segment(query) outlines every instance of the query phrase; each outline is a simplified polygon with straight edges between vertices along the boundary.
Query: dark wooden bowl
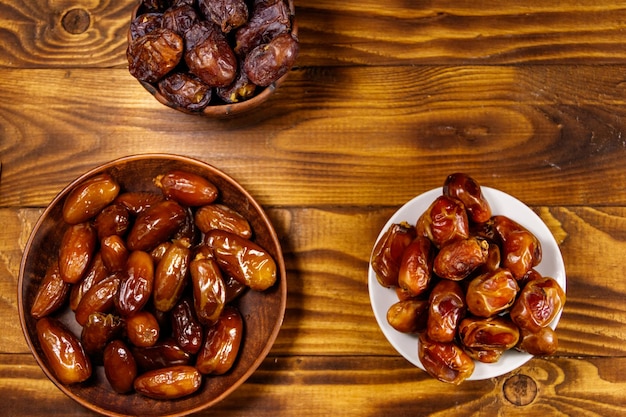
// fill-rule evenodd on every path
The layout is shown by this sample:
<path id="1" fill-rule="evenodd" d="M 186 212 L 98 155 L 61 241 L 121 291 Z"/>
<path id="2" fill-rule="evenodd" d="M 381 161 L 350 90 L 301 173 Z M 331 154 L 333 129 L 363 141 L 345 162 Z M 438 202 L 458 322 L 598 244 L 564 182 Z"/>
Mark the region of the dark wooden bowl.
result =
<path id="1" fill-rule="evenodd" d="M 176 105 L 163 96 L 156 85 L 143 81 L 138 82 L 161 103 L 169 107 L 184 113 L 202 115 L 220 119 L 227 118 L 243 114 L 259 107 L 268 100 L 275 91 L 285 80 L 289 76 L 289 72 L 266 87 L 257 87 L 256 95 L 247 100 L 235 103 L 210 104 L 201 111 L 195 112 L 186 109 Z M 292 33 L 297 36 L 298 28 L 295 18 L 295 8 L 293 0 L 287 0 L 291 16 L 292 26 Z M 131 16 L 131 20 L 135 19 L 142 10 L 141 2 L 133 10 Z M 130 33 L 128 33 L 128 40 L 130 40 Z"/>
<path id="2" fill-rule="evenodd" d="M 95 168 L 76 179 L 55 197 L 37 222 L 26 245 L 20 268 L 18 286 L 18 306 L 21 325 L 28 345 L 41 368 L 51 381 L 68 396 L 89 409 L 109 416 L 179 416 L 197 412 L 217 403 L 235 390 L 255 371 L 271 349 L 283 321 L 286 304 L 287 288 L 285 265 L 278 238 L 269 219 L 261 207 L 246 190 L 231 178 L 216 168 L 203 162 L 182 156 L 155 154 L 147 154 L 122 158 Z M 275 285 L 264 292 L 248 291 L 240 298 L 237 305 L 244 320 L 244 336 L 237 361 L 232 369 L 223 376 L 205 376 L 201 389 L 189 397 L 168 401 L 153 400 L 135 393 L 126 395 L 116 394 L 109 385 L 101 366 L 96 367 L 91 378 L 84 383 L 70 386 L 63 385 L 50 370 L 39 344 L 35 329 L 36 320 L 31 316 L 30 312 L 38 286 L 48 265 L 58 252 L 62 233 L 65 227 L 62 217 L 62 205 L 69 191 L 82 181 L 98 173 L 107 172 L 120 183 L 123 190 L 134 191 L 159 191 L 152 182 L 153 177 L 170 169 L 181 169 L 203 175 L 217 185 L 220 191 L 220 201 L 229 206 L 235 208 L 249 220 L 254 232 L 254 240 L 272 254 L 278 267 L 278 279 Z M 73 313 L 68 309 L 55 314 L 79 337 L 81 328 L 73 318 Z"/>

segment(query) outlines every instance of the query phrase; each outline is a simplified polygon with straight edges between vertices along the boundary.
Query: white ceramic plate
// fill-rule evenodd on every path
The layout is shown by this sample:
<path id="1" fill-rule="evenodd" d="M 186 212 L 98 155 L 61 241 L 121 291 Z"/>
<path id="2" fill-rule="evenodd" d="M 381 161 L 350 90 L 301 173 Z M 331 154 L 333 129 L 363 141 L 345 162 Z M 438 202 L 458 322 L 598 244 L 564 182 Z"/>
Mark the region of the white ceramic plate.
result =
<path id="1" fill-rule="evenodd" d="M 566 279 L 564 263 L 558 246 L 552 234 L 540 217 L 527 206 L 515 198 L 505 193 L 495 189 L 482 186 L 482 191 L 492 210 L 492 215 L 504 215 L 519 223 L 531 232 L 540 240 L 542 247 L 542 261 L 535 269 L 543 276 L 553 277 L 565 291 L 566 287 Z M 386 338 L 399 353 L 413 364 L 425 370 L 418 357 L 418 340 L 416 336 L 398 332 L 389 325 L 386 318 L 387 312 L 391 305 L 398 301 L 397 295 L 393 289 L 385 288 L 379 284 L 370 263 L 368 275 L 368 286 L 371 304 L 377 321 Z M 506 351 L 497 363 L 491 364 L 476 362 L 475 370 L 468 380 L 481 380 L 499 376 L 507 373 L 519 367 L 531 359 L 532 355 L 512 350 Z M 388 221 L 378 236 L 377 242 L 392 224 L 405 221 L 413 225 L 422 214 L 438 196 L 442 195 L 442 188 L 437 188 L 424 193 L 412 199 L 399 209 Z M 561 314 L 560 312 L 549 326 L 555 330 Z"/>

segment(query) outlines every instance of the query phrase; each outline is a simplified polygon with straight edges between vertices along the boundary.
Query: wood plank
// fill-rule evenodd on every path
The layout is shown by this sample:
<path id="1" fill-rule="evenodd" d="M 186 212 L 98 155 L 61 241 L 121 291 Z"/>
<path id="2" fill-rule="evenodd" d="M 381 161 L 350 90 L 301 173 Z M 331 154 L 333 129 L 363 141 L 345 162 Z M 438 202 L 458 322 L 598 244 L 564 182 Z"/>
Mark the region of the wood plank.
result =
<path id="1" fill-rule="evenodd" d="M 420 415 L 439 416 L 491 416 L 496 415 L 519 416 L 566 415 L 621 415 L 626 412 L 626 403 L 622 394 L 626 384 L 622 370 L 626 363 L 624 358 L 597 358 L 581 359 L 555 358 L 547 359 L 535 358 L 518 370 L 504 376 L 484 381 L 468 381 L 457 387 L 436 381 L 401 358 L 364 356 L 332 357 L 319 356 L 286 358 L 271 355 L 244 384 L 219 404 L 198 414 L 198 416 L 274 416 L 283 413 L 308 417 L 335 415 L 349 416 L 380 415 L 414 416 L 417 409 Z M 0 387 L 3 393 L 3 409 L 13 417 L 39 415 L 66 416 L 95 416 L 63 395 L 41 372 L 30 355 L 0 355 Z M 534 388 L 537 392 L 532 402 L 523 406 L 514 404 L 525 392 Z M 517 374 L 524 383 L 514 386 L 507 400 L 504 384 Z M 15 399 L 31 398 L 27 402 Z"/>
<path id="2" fill-rule="evenodd" d="M 377 326 L 370 305 L 367 284 L 367 267 L 372 246 L 381 228 L 392 213 L 393 209 L 342 209 L 326 210 L 307 208 L 303 209 L 270 209 L 269 214 L 281 238 L 287 266 L 288 280 L 288 299 L 286 316 L 272 352 L 278 355 L 315 355 L 322 351 L 327 355 L 348 355 L 355 352 L 366 355 L 392 355 L 396 354 Z M 626 244 L 618 237 L 626 235 L 626 208 L 542 207 L 536 209 L 559 241 L 568 277 L 566 306 L 558 329 L 560 344 L 558 356 L 624 356 L 626 343 L 626 310 L 623 301 L 626 296 L 626 283 L 613 277 L 626 276 L 626 266 L 619 255 L 626 252 Z M 0 231 L 0 286 L 3 301 L 0 305 L 0 313 L 5 317 L 17 317 L 17 259 L 21 256 L 14 243 L 17 239 L 22 247 L 39 210 L 1 209 L 0 224 L 6 225 Z M 28 352 L 19 324 L 15 321 L 7 324 L 0 342 L 0 353 Z M 593 249 L 588 246 L 589 239 L 595 243 Z"/>
<path id="3" fill-rule="evenodd" d="M 554 4 L 533 0 L 521 4 L 486 0 L 476 7 L 475 3 L 440 0 L 419 4 L 397 2 L 400 4 L 352 0 L 339 3 L 331 1 L 295 0 L 301 47 L 298 65 L 302 67 L 335 65 L 460 64 L 560 63 L 597 64 L 622 63 L 626 60 L 622 32 L 626 24 L 626 3 L 617 0 L 600 4 L 592 0 L 567 0 Z M 0 37 L 0 67 L 29 68 L 125 67 L 126 34 L 135 0 L 96 2 L 92 0 L 44 2 L 38 3 L 16 0 L 5 0 L 0 3 L 1 28 Z"/>
<path id="4" fill-rule="evenodd" d="M 626 180 L 622 162 L 626 156 L 623 70 L 618 66 L 471 67 L 327 68 L 323 70 L 295 71 L 264 108 L 231 120 L 215 120 L 183 114 L 158 104 L 125 70 L 4 70 L 0 82 L 0 152 L 3 168 L 0 190 L 0 206 L 44 206 L 71 180 L 99 163 L 130 154 L 150 152 L 179 153 L 209 161 L 240 181 L 263 205 L 380 205 L 383 192 L 385 205 L 400 205 L 418 193 L 439 186 L 448 173 L 466 170 L 486 185 L 498 188 L 532 205 L 625 205 L 626 197 L 621 186 Z M 171 140 L 184 134 L 185 141 Z M 40 88 L 42 81 L 51 88 Z"/>

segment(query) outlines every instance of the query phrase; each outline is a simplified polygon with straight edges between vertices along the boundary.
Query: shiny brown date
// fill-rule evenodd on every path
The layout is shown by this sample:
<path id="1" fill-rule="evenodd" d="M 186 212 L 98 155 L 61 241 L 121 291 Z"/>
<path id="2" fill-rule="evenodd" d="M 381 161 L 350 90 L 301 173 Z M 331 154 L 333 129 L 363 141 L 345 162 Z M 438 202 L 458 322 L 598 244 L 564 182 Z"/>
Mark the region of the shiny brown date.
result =
<path id="1" fill-rule="evenodd" d="M 217 321 L 221 314 L 225 305 L 226 291 L 220 268 L 216 260 L 211 258 L 197 258 L 190 263 L 190 271 L 195 313 L 199 321 L 206 325 L 212 325 Z"/>
<path id="2" fill-rule="evenodd" d="M 192 301 L 187 298 L 182 298 L 171 311 L 172 332 L 174 338 L 179 346 L 186 352 L 192 354 L 196 354 L 201 349 L 204 334 L 202 325 L 196 317 Z"/>
<path id="3" fill-rule="evenodd" d="M 120 190 L 120 186 L 109 174 L 103 173 L 88 179 L 83 182 L 70 191 L 63 205 L 62 214 L 66 223 L 71 224 L 76 224 L 85 222 L 98 214 L 101 210 L 112 202 L 117 196 Z"/>
<path id="4" fill-rule="evenodd" d="M 433 288 L 429 297 L 429 308 L 426 333 L 431 341 L 446 343 L 454 340 L 459 322 L 463 318 L 466 311 L 465 295 L 459 283 L 458 282 L 444 279 L 438 282 Z"/>
<path id="5" fill-rule="evenodd" d="M 129 42 L 127 50 L 127 58 L 129 66 L 129 73 L 139 80 L 147 82 L 157 82 L 178 65 L 182 58 L 184 49 L 182 37 L 168 28 L 157 28 L 150 32 Z"/>
<path id="6" fill-rule="evenodd" d="M 423 332 L 419 337 L 418 350 L 418 356 L 427 373 L 433 377 L 441 381 L 458 385 L 472 375 L 475 368 L 475 363 L 459 346 L 453 343 L 443 343 L 430 340 Z"/>
<path id="7" fill-rule="evenodd" d="M 541 356 L 554 354 L 558 348 L 558 338 L 555 331 L 547 326 L 541 328 L 539 331 L 534 333 L 522 328 L 521 333 L 520 341 L 517 347 L 517 349 L 531 354 Z"/>
<path id="8" fill-rule="evenodd" d="M 125 269 L 129 253 L 124 240 L 120 235 L 111 235 L 101 239 L 100 251 L 104 265 L 109 272 L 119 272 Z"/>
<path id="9" fill-rule="evenodd" d="M 107 344 L 104 350 L 103 358 L 105 377 L 115 392 L 122 394 L 130 393 L 134 388 L 134 381 L 137 376 L 138 371 L 136 362 L 129 347 L 122 340 L 114 340 Z"/>
<path id="10" fill-rule="evenodd" d="M 469 237 L 469 222 L 466 210 L 460 200 L 454 199 L 443 195 L 436 198 L 416 222 L 417 235 L 428 237 L 437 248 L 441 248 L 448 243 L 458 239 L 465 239 Z"/>
<path id="11" fill-rule="evenodd" d="M 128 210 L 121 204 L 111 204 L 102 209 L 102 211 L 95 217 L 94 226 L 97 232 L 98 238 L 100 241 L 107 236 L 113 235 L 124 236 L 126 233 L 130 225 L 130 215 Z"/>
<path id="12" fill-rule="evenodd" d="M 535 333 L 539 332 L 542 328 L 548 326 L 562 309 L 566 298 L 564 291 L 554 279 L 550 277 L 544 277 L 530 280 L 521 291 L 510 312 L 511 319 L 522 329 Z"/>
<path id="13" fill-rule="evenodd" d="M 96 250 L 97 244 L 97 235 L 95 230 L 90 223 L 81 223 L 70 225 L 63 234 L 58 258 L 60 275 L 65 282 L 72 284 L 79 282 L 87 270 Z"/>
<path id="14" fill-rule="evenodd" d="M 277 279 L 277 271 L 276 264 L 271 255 L 258 245 L 251 241 L 231 233 L 219 230 L 214 230 L 208 234 L 207 241 L 208 246 L 212 248 L 219 266 L 227 273 L 240 282 L 248 286 L 254 290 L 261 291 L 265 290 L 273 286 Z"/>
<path id="15" fill-rule="evenodd" d="M 149 251 L 153 249 L 159 244 L 171 237 L 183 224 L 187 215 L 185 209 L 179 204 L 172 200 L 163 200 L 151 206 L 139 214 L 131 229 L 127 238 L 127 248 L 132 251 L 136 250 Z"/>
<path id="16" fill-rule="evenodd" d="M 37 321 L 36 328 L 37 336 L 43 353 L 52 372 L 61 383 L 68 385 L 82 382 L 88 379 L 92 373 L 92 367 L 90 359 L 86 354 L 78 338 L 71 333 L 60 321 L 49 317 L 45 317 Z"/>
<path id="17" fill-rule="evenodd" d="M 246 57 L 243 64 L 243 70 L 251 82 L 259 86 L 268 86 L 288 72 L 294 64 L 299 54 L 299 42 L 295 35 L 291 33 L 284 33 L 272 39 L 269 43 L 260 45 L 251 51 Z"/>
<path id="18" fill-rule="evenodd" d="M 483 194 L 480 185 L 475 179 L 464 173 L 455 173 L 448 176 L 444 183 L 443 190 L 443 194 L 453 198 L 459 199 L 465 206 L 468 213 L 469 218 L 476 223 L 483 223 L 489 220 L 492 215 L 491 208 L 487 200 Z"/>
<path id="19" fill-rule="evenodd" d="M 517 345 L 520 335 L 519 329 L 509 318 L 505 317 L 495 316 L 496 317 L 484 318 L 469 317 L 464 319 L 460 322 L 458 331 L 461 344 L 472 349 L 487 350 L 507 350 L 512 348 Z"/>
<path id="20" fill-rule="evenodd" d="M 186 284 L 189 272 L 189 265 L 191 261 L 191 242 L 186 239 L 180 239 L 173 242 L 167 249 L 158 263 L 155 272 L 153 295 L 153 299 L 154 305 L 157 310 L 165 312 L 171 310 L 176 304 L 180 298 Z"/>
<path id="21" fill-rule="evenodd" d="M 109 313 L 114 307 L 117 296 L 120 286 L 120 278 L 115 275 L 111 275 L 90 288 L 83 296 L 75 311 L 75 319 L 81 326 L 85 326 L 91 314 L 96 313 Z"/>
<path id="22" fill-rule="evenodd" d="M 243 320 L 238 310 L 229 306 L 224 309 L 217 322 L 212 326 L 207 328 L 205 334 L 205 340 L 202 348 L 198 354 L 195 366 L 202 374 L 222 375 L 227 372 L 233 365 L 238 355 L 243 335 Z"/>
<path id="23" fill-rule="evenodd" d="M 224 34 L 215 26 L 211 23 L 203 21 L 193 26 L 185 35 L 185 40 L 186 46 L 184 56 L 184 60 L 188 67 L 190 73 L 196 76 L 206 84 L 212 87 L 224 87 L 229 85 L 235 80 L 238 69 L 238 61 Z"/>
<path id="24" fill-rule="evenodd" d="M 59 270 L 58 261 L 54 261 L 48 268 L 41 283 L 39 285 L 31 309 L 31 314 L 34 318 L 39 319 L 52 313 L 64 305 L 67 300 L 70 293 L 70 285 L 62 279 Z"/>
<path id="25" fill-rule="evenodd" d="M 195 213 L 195 223 L 200 231 L 206 233 L 216 229 L 227 231 L 247 239 L 250 239 L 252 235 L 252 230 L 250 225 L 246 218 L 232 208 L 222 204 L 211 204 L 198 208 Z"/>
<path id="26" fill-rule="evenodd" d="M 86 353 L 96 362 L 100 362 L 106 346 L 110 341 L 121 336 L 124 329 L 124 323 L 117 315 L 95 312 L 90 315 L 86 323 L 83 327 L 81 333 L 81 342 Z"/>
<path id="27" fill-rule="evenodd" d="M 489 244 L 486 240 L 474 237 L 470 237 L 466 239 L 456 240 L 442 247 L 435 257 L 433 263 L 433 272 L 440 277 L 457 281 L 461 280 L 467 277 L 479 267 L 485 264 L 488 258 L 489 248 Z"/>
<path id="28" fill-rule="evenodd" d="M 489 317 L 497 314 L 511 307 L 515 301 L 519 288 L 517 283 L 509 270 L 500 268 L 494 271 L 488 272 L 477 277 L 470 281 L 466 293 L 466 299 L 468 310 L 473 314 L 479 317 Z"/>
<path id="29" fill-rule="evenodd" d="M 141 347 L 145 347 L 154 346 L 159 338 L 160 332 L 160 328 L 156 317 L 146 310 L 137 312 L 125 320 L 126 326 L 126 333 L 129 340 L 134 346 Z"/>
<path id="30" fill-rule="evenodd" d="M 163 195 L 149 192 L 127 192 L 120 193 L 113 203 L 118 204 L 124 207 L 133 215 L 137 215 L 143 212 L 152 206 L 162 201 L 163 201 Z"/>
<path id="31" fill-rule="evenodd" d="M 187 365 L 191 363 L 192 356 L 186 352 L 172 339 L 166 339 L 157 342 L 154 346 L 142 347 L 131 346 L 131 350 L 138 366 L 141 371 L 146 371 L 174 366 Z"/>
<path id="32" fill-rule="evenodd" d="M 433 266 L 434 248 L 429 239 L 423 236 L 419 236 L 405 248 L 400 265 L 398 276 L 398 286 L 413 296 L 418 296 L 427 290 L 430 284 L 433 270 Z"/>
<path id="33" fill-rule="evenodd" d="M 181 398 L 192 394 L 200 388 L 202 381 L 202 377 L 196 368 L 189 366 L 175 366 L 146 372 L 138 376 L 134 382 L 134 387 L 135 391 L 147 397 L 160 400 L 167 400 Z"/>
<path id="34" fill-rule="evenodd" d="M 186 171 L 175 170 L 158 176 L 154 179 L 155 185 L 160 188 L 165 197 L 172 199 L 183 205 L 194 207 L 210 204 L 218 198 L 218 189 L 214 184 L 202 176 Z"/>
<path id="35" fill-rule="evenodd" d="M 406 248 L 416 238 L 415 227 L 405 222 L 391 225 L 377 242 L 374 248 L 371 258 L 371 265 L 376 275 L 377 280 L 383 287 L 393 287 L 398 286 L 398 276 L 403 255 Z"/>
<path id="36" fill-rule="evenodd" d="M 505 216 L 494 216 L 493 219 L 495 228 L 502 242 L 502 266 L 510 270 L 516 279 L 522 279 L 528 272 L 533 267 L 539 264 L 542 258 L 542 250 L 540 242 L 532 233 L 516 222 Z"/>
<path id="37" fill-rule="evenodd" d="M 143 251 L 133 251 L 129 256 L 126 268 L 126 275 L 120 284 L 118 295 L 115 300 L 117 309 L 120 314 L 125 317 L 130 316 L 142 309 L 150 299 L 152 295 L 154 284 L 154 265 L 151 256 L 147 253 Z"/>
<path id="38" fill-rule="evenodd" d="M 79 283 L 71 286 L 69 301 L 70 310 L 75 311 L 83 296 L 95 285 L 110 275 L 104 264 L 100 252 L 97 252 L 94 257 L 89 269 Z"/>
<path id="39" fill-rule="evenodd" d="M 389 324 L 396 330 L 404 333 L 415 334 L 424 331 L 427 325 L 428 313 L 429 304 L 427 300 L 411 299 L 402 300 L 395 303 L 388 309 L 386 317 Z"/>

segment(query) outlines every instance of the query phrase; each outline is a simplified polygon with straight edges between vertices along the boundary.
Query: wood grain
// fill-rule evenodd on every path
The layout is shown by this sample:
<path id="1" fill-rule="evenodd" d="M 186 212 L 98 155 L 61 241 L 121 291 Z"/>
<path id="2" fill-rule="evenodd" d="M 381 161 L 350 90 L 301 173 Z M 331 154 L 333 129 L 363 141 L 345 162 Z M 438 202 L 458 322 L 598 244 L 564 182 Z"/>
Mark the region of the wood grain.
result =
<path id="1" fill-rule="evenodd" d="M 439 67 L 329 68 L 324 71 L 295 71 L 265 107 L 246 117 L 220 121 L 182 114 L 157 103 L 125 70 L 7 70 L 0 80 L 0 130 L 5 132 L 0 147 L 5 168 L 0 186 L 0 206 L 43 206 L 72 179 L 101 162 L 137 152 L 172 152 L 197 157 L 219 167 L 240 181 L 264 205 L 377 205 L 382 203 L 400 205 L 416 194 L 438 186 L 449 172 L 468 171 L 485 185 L 501 189 L 532 205 L 626 204 L 621 185 L 626 179 L 621 163 L 626 155 L 623 70 L 619 66 L 501 67 Z M 94 92 L 94 83 L 106 86 Z M 184 134 L 184 141 L 169 140 Z M 39 88 L 42 82 L 51 88 Z M 27 102 L 15 98 L 27 96 Z M 428 176 L 418 174 L 428 169 Z"/>

